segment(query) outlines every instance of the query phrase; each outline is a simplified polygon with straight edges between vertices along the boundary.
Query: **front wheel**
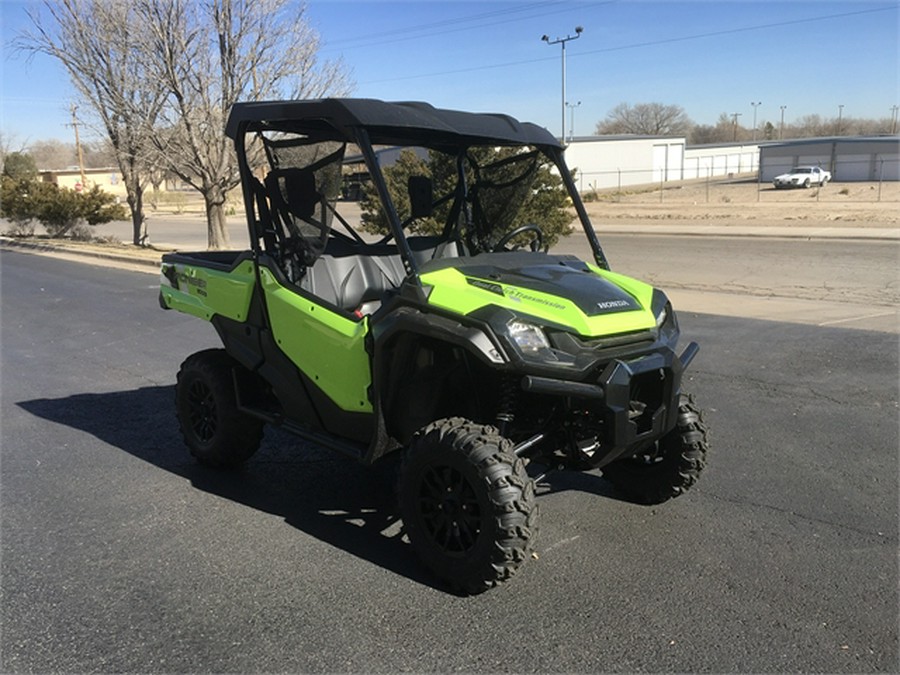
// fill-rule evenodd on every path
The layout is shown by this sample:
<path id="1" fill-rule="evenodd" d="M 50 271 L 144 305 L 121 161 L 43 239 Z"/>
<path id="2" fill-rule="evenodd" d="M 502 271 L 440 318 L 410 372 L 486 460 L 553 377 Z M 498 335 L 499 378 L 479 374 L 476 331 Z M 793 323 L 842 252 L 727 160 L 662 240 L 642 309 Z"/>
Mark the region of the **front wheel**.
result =
<path id="1" fill-rule="evenodd" d="M 602 469 L 604 476 L 631 499 L 646 504 L 657 504 L 682 494 L 696 483 L 705 465 L 708 448 L 708 428 L 702 418 L 702 413 L 690 396 L 681 395 L 679 402 L 678 419 L 675 428 L 656 442 L 649 451 L 637 456 L 619 460 Z"/>
<path id="2" fill-rule="evenodd" d="M 430 423 L 415 435 L 409 447 L 401 469 L 399 488 L 400 509 L 407 535 L 414 550 L 427 567 L 456 591 L 471 594 L 483 592 L 512 576 L 529 556 L 533 537 L 536 533 L 537 509 L 532 481 L 526 474 L 523 461 L 512 454 L 512 443 L 491 426 L 477 424 L 462 418 L 451 418 Z"/>
<path id="3" fill-rule="evenodd" d="M 262 434 L 263 422 L 239 410 L 235 390 L 234 369 L 242 367 L 221 349 L 210 349 L 193 354 L 184 361 L 178 373 L 176 387 L 176 411 L 184 441 L 193 456 L 202 463 L 213 466 L 235 466 L 247 460 L 258 449 Z"/>

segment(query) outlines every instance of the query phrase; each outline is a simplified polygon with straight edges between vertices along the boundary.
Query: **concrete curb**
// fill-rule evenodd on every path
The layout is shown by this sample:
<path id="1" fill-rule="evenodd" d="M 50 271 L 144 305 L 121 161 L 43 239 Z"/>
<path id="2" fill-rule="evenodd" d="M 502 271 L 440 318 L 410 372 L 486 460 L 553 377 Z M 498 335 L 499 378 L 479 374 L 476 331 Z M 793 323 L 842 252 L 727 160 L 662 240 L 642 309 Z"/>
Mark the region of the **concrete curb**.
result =
<path id="1" fill-rule="evenodd" d="M 37 253 L 62 253 L 90 258 L 94 258 L 123 263 L 141 265 L 156 268 L 160 266 L 161 256 L 168 251 L 160 250 L 158 259 L 154 259 L 126 253 L 117 253 L 112 251 L 90 250 L 74 246 L 68 246 L 64 243 L 24 241 L 9 236 L 0 236 L 0 249 L 23 249 Z"/>

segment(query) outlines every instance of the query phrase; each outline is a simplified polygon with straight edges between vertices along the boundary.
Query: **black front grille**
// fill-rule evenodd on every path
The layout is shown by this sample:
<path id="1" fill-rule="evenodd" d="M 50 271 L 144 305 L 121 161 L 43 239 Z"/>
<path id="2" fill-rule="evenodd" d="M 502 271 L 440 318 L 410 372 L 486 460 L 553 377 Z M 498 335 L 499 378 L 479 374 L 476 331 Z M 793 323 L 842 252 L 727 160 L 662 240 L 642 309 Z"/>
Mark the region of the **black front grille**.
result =
<path id="1" fill-rule="evenodd" d="M 638 434 L 651 430 L 654 415 L 664 403 L 667 375 L 665 369 L 659 369 L 637 374 L 632 377 L 630 385 L 630 420 L 636 424 Z"/>
<path id="2" fill-rule="evenodd" d="M 592 338 L 587 338 L 563 332 L 551 331 L 548 336 L 553 347 L 561 351 L 574 356 L 590 354 L 595 358 L 602 357 L 612 358 L 622 353 L 633 355 L 639 354 L 645 350 L 653 347 L 658 337 L 655 330 L 642 331 L 611 336 Z"/>

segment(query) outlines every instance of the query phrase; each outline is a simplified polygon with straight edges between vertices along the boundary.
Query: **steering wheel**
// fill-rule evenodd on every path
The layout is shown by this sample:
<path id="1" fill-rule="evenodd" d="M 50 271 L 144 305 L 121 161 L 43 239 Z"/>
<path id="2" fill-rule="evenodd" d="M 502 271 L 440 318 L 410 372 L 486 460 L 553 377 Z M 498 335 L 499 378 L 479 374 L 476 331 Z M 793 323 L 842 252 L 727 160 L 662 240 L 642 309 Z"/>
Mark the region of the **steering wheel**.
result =
<path id="1" fill-rule="evenodd" d="M 533 233 L 533 238 L 527 243 L 532 252 L 536 252 L 543 248 L 543 232 L 537 224 L 529 223 L 518 227 L 506 233 L 493 247 L 493 251 L 499 251 L 516 250 L 520 247 L 517 246 L 512 249 L 507 249 L 506 246 L 512 239 L 521 234 L 528 232 Z"/>

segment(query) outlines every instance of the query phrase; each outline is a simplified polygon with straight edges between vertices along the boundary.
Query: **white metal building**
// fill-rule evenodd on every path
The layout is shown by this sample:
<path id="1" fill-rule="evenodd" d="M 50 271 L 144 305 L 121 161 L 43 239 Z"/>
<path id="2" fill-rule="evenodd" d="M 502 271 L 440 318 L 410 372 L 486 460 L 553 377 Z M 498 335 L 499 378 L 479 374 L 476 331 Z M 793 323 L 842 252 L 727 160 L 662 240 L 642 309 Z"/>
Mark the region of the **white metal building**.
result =
<path id="1" fill-rule="evenodd" d="M 759 145 L 755 143 L 749 144 L 717 144 L 701 145 L 685 148 L 683 180 L 734 175 L 756 171 L 759 163 Z"/>
<path id="2" fill-rule="evenodd" d="M 734 175 L 756 171 L 758 166 L 759 146 L 755 144 L 723 144 L 687 147 L 685 137 L 667 137 L 622 135 L 581 137 L 571 140 L 566 150 L 566 160 L 569 166 L 577 170 L 576 178 L 580 191 L 585 192 L 595 189 L 623 188 L 629 186 L 655 184 L 663 182 Z"/>
<path id="3" fill-rule="evenodd" d="M 617 188 L 632 185 L 657 183 L 669 180 L 680 180 L 685 144 L 685 138 L 623 135 L 619 136 L 602 136 L 580 137 L 571 140 L 566 150 L 566 161 L 569 167 L 577 170 L 576 177 L 580 191 L 584 192 L 594 189 Z"/>

